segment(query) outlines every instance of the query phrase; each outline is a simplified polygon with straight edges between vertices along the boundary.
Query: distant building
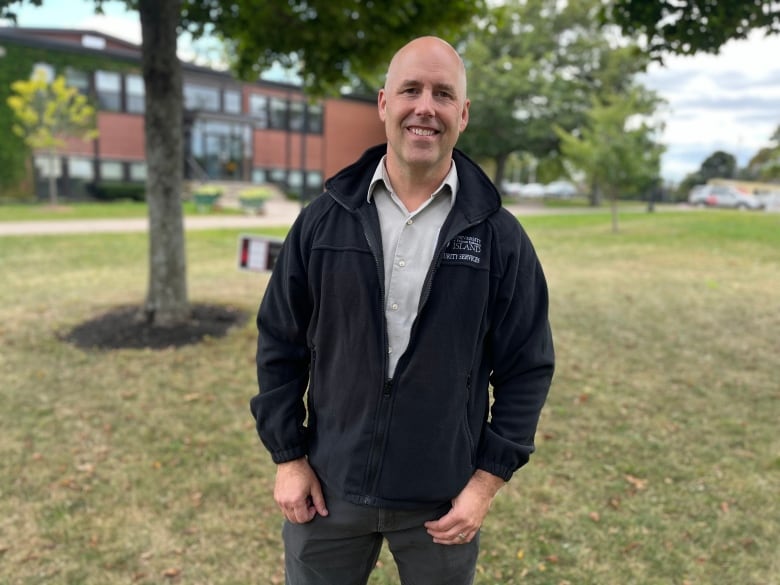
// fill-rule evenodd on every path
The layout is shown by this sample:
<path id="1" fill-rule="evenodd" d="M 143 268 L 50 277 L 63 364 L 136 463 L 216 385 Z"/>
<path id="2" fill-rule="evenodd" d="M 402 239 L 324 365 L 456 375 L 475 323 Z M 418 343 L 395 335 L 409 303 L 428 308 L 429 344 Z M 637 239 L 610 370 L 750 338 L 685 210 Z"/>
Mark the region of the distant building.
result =
<path id="1" fill-rule="evenodd" d="M 367 147 L 385 141 L 384 130 L 378 118 L 375 97 L 345 97 L 308 102 L 298 86 L 265 81 L 243 82 L 227 73 L 183 62 L 184 148 L 183 168 L 186 179 L 274 183 L 289 192 L 311 194 L 320 190 L 325 179 L 355 159 Z M 63 195 L 80 198 L 90 183 L 110 182 L 143 182 L 146 178 L 144 131 L 144 84 L 141 75 L 141 51 L 137 45 L 98 32 L 78 30 L 0 27 L 0 80 L 29 78 L 35 70 L 43 69 L 49 76 L 65 75 L 68 83 L 92 98 L 99 110 L 97 120 L 99 137 L 92 141 L 69 140 L 54 168 Z M 36 176 L 41 182 L 50 175 L 48 159 L 36 153 L 34 159 Z M 0 88 L 0 108 L 8 108 L 4 100 L 11 88 Z M 9 135 L 10 128 L 0 128 L 2 135 Z"/>

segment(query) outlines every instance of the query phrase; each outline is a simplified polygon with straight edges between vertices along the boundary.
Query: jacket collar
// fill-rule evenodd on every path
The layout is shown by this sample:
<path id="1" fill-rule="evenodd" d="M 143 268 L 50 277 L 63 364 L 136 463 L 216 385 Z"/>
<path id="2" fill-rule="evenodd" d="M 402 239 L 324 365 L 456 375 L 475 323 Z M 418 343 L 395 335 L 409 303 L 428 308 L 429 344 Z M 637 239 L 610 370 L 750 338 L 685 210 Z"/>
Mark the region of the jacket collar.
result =
<path id="1" fill-rule="evenodd" d="M 452 155 L 458 171 L 459 187 L 454 207 L 464 215 L 468 221 L 478 221 L 498 210 L 501 205 L 501 198 L 495 187 L 479 166 L 459 150 L 455 149 Z M 387 150 L 386 143 L 369 148 L 358 160 L 326 181 L 325 186 L 326 190 L 335 200 L 348 209 L 355 211 L 368 204 L 366 195 L 378 165 Z"/>

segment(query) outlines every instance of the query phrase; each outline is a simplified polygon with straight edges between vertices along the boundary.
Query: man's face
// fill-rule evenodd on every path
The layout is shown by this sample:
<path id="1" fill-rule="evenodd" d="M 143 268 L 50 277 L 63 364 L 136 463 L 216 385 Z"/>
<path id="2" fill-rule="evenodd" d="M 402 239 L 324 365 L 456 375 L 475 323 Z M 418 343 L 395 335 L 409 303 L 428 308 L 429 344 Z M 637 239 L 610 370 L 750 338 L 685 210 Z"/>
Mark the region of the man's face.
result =
<path id="1" fill-rule="evenodd" d="M 380 119 L 384 122 L 389 145 L 388 154 L 388 164 L 410 172 L 431 171 L 444 172 L 448 169 L 453 149 L 460 133 L 465 129 L 468 121 L 469 102 L 466 98 L 466 85 L 465 72 L 458 56 L 450 46 L 438 39 L 424 38 L 414 41 L 399 51 L 391 63 L 384 88 L 379 92 L 378 103 Z"/>

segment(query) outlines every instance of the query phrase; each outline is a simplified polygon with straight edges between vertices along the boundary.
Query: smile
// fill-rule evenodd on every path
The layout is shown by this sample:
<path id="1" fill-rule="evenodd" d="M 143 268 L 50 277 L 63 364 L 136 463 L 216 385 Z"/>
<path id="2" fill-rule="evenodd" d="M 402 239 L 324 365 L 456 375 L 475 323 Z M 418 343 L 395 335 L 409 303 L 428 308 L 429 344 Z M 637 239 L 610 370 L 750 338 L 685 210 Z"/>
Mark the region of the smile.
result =
<path id="1" fill-rule="evenodd" d="M 432 136 L 438 133 L 436 130 L 417 127 L 410 127 L 409 130 L 412 133 L 418 136 Z"/>

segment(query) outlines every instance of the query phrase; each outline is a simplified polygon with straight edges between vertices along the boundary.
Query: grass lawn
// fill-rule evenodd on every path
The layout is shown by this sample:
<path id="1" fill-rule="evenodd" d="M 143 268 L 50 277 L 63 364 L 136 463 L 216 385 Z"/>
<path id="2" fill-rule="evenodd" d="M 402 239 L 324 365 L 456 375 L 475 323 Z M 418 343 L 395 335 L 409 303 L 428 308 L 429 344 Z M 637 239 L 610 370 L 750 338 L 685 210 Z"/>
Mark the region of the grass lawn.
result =
<path id="1" fill-rule="evenodd" d="M 532 584 L 537 585 L 771 585 L 780 583 L 780 381 L 780 215 L 717 211 L 623 215 L 620 234 L 611 234 L 609 214 L 537 216 L 524 220 L 548 274 L 558 369 L 538 433 L 538 452 L 500 493 L 484 526 L 476 585 Z M 224 337 L 177 350 L 86 352 L 60 342 L 57 334 L 115 305 L 139 303 L 145 293 L 147 243 L 145 234 L 0 237 L 3 284 L 0 299 L 0 584 L 282 584 L 280 516 L 272 500 L 273 466 L 256 438 L 247 402 L 255 391 L 253 322 Z M 237 230 L 190 232 L 187 237 L 191 300 L 229 304 L 254 312 L 268 277 L 235 270 Z M 391 558 L 384 550 L 370 585 L 398 584 Z"/>

